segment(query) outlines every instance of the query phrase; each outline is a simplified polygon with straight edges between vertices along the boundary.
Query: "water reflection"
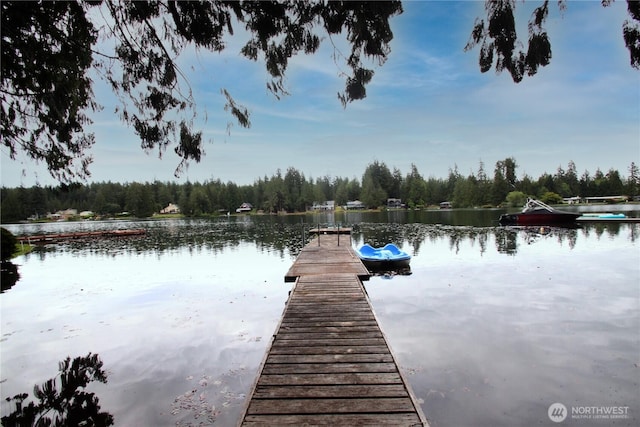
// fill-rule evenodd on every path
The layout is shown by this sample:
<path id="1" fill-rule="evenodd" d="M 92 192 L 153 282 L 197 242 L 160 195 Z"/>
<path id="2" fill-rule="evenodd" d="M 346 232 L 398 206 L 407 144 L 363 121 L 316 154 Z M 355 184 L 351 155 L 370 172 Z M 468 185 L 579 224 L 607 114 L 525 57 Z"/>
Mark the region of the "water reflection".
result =
<path id="1" fill-rule="evenodd" d="M 72 362 L 70 357 L 59 363 L 59 372 L 58 376 L 48 380 L 41 385 L 35 385 L 33 389 L 34 397 L 38 400 L 25 403 L 29 396 L 27 392 L 6 398 L 7 402 L 14 405 L 13 411 L 7 415 L 2 416 L 2 423 L 5 427 L 20 426 L 78 426 L 83 425 L 101 427 L 111 426 L 115 421 L 110 413 L 101 411 L 99 400 L 95 393 L 86 391 L 86 386 L 95 381 L 107 383 L 107 375 L 103 369 L 103 363 L 96 354 L 89 354 L 84 357 L 75 357 Z"/>
<path id="2" fill-rule="evenodd" d="M 289 259 L 298 254 L 300 250 L 312 237 L 310 230 L 321 224 L 353 227 L 352 243 L 357 246 L 367 243 L 376 247 L 391 243 L 402 245 L 411 250 L 413 255 L 419 255 L 423 247 L 445 239 L 451 253 L 459 253 L 461 242 L 468 241 L 482 254 L 490 250 L 487 243 L 494 239 L 496 252 L 514 256 L 522 245 L 531 245 L 543 239 L 554 239 L 573 250 L 581 238 L 588 239 L 593 233 L 599 238 L 613 238 L 623 233 L 632 243 L 637 237 L 637 227 L 632 224 L 618 223 L 603 223 L 585 224 L 574 228 L 541 227 L 460 226 L 409 221 L 420 215 L 422 220 L 431 212 L 393 211 L 381 213 L 344 213 L 341 219 L 360 222 L 347 223 L 335 222 L 335 214 L 327 213 L 304 217 L 247 216 L 226 218 L 219 220 L 182 220 L 178 219 L 155 221 L 92 223 L 92 230 L 113 227 L 146 228 L 147 234 L 140 236 L 80 239 L 40 246 L 29 255 L 44 260 L 48 254 L 63 251 L 85 254 L 107 254 L 111 255 L 153 253 L 159 257 L 186 248 L 190 254 L 205 252 L 220 253 L 246 243 L 255 244 L 259 251 L 277 254 L 282 259 Z M 34 226 L 8 226 L 17 235 L 55 232 L 58 224 Z M 487 223 L 488 217 L 495 218 L 494 212 L 481 210 L 462 213 L 466 222 Z M 435 211 L 430 214 L 448 215 L 452 213 Z M 469 221 L 471 213 L 478 214 L 476 220 Z M 399 222 L 385 222 L 392 219 Z"/>
<path id="3" fill-rule="evenodd" d="M 414 255 L 420 254 L 423 246 L 430 245 L 443 240 L 447 241 L 450 252 L 455 254 L 459 253 L 461 243 L 468 242 L 482 254 L 486 253 L 489 249 L 488 242 L 494 239 L 496 252 L 508 255 L 515 255 L 522 245 L 532 245 L 543 240 L 553 239 L 573 250 L 581 239 L 586 241 L 594 233 L 598 239 L 605 238 L 613 238 L 621 235 L 625 237 L 631 242 L 635 242 L 638 236 L 638 226 L 633 224 L 591 224 L 576 228 L 552 227 L 461 227 L 429 224 L 395 224 L 361 223 L 352 238 L 358 245 L 367 243 L 373 246 L 381 246 L 390 242 L 405 244 L 411 249 Z"/>
<path id="4" fill-rule="evenodd" d="M 18 271 L 18 266 L 10 261 L 2 261 L 0 269 L 0 278 L 1 288 L 0 292 L 4 292 L 8 290 L 14 286 L 19 279 L 20 275 Z"/>
<path id="5" fill-rule="evenodd" d="M 412 255 L 411 275 L 374 276 L 365 285 L 383 330 L 433 426 L 548 425 L 547 408 L 552 403 L 631 406 L 630 426 L 637 424 L 638 348 L 640 257 L 637 241 L 640 224 L 589 224 L 576 229 L 497 227 L 483 221 L 478 226 L 445 224 L 447 213 L 387 212 L 370 215 L 362 212 L 346 215 L 294 217 L 242 217 L 217 220 L 176 220 L 75 224 L 79 228 L 147 228 L 146 236 L 78 241 L 46 246 L 14 261 L 20 265 L 21 282 L 0 296 L 2 315 L 2 398 L 24 391 L 42 378 L 48 378 L 50 365 L 69 354 L 100 353 L 109 374 L 109 385 L 93 384 L 103 407 L 113 414 L 118 425 L 164 425 L 205 424 L 236 425 L 246 396 L 284 308 L 290 287 L 283 278 L 302 244 L 303 231 L 316 224 L 356 225 L 351 245 L 396 243 Z M 69 225 L 11 225 L 11 231 L 18 235 L 71 230 Z M 410 222 L 411 218 L 432 221 L 437 214 L 439 223 Z"/>

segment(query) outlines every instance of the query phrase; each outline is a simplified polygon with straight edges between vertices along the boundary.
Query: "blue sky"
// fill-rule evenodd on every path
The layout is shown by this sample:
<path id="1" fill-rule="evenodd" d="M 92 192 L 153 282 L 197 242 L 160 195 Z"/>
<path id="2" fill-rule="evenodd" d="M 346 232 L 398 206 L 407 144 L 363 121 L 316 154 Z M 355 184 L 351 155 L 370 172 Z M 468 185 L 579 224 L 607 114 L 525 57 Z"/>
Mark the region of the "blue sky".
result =
<path id="1" fill-rule="evenodd" d="M 322 176 L 360 178 L 367 165 L 376 160 L 407 174 L 413 162 L 424 177 L 445 177 L 454 166 L 464 175 L 477 172 L 481 160 L 490 176 L 496 162 L 510 156 L 516 158 L 518 177 L 527 174 L 535 178 L 574 161 L 579 172 L 616 169 L 625 177 L 632 161 L 640 165 L 640 72 L 631 68 L 621 29 L 626 16 L 626 2 L 619 1 L 604 9 L 599 1 L 569 2 L 565 13 L 560 13 L 553 2 L 547 27 L 552 42 L 552 63 L 518 85 L 506 74 L 480 73 L 477 62 L 478 51 L 463 52 L 476 16 L 483 16 L 484 2 L 404 1 L 404 13 L 391 20 L 394 37 L 390 59 L 377 70 L 364 100 L 342 107 L 336 95 L 345 85 L 340 73 L 345 67 L 332 59 L 333 49 L 327 40 L 314 56 L 297 56 L 290 61 L 286 84 L 291 96 L 278 100 L 266 90 L 267 75 L 263 63 L 247 61 L 237 53 L 243 43 L 242 34 L 229 41 L 229 48 L 221 54 L 187 52 L 180 61 L 194 91 L 207 154 L 199 164 L 192 163 L 178 180 L 172 175 L 179 161 L 170 147 L 160 160 L 157 152 L 144 153 L 131 130 L 127 129 L 114 113 L 116 102 L 105 86 L 96 83 L 95 91 L 104 111 L 93 115 L 92 131 L 96 134 L 90 182 L 199 181 L 218 179 L 244 185 L 293 166 L 310 179 Z M 23 159 L 11 162 L 3 148 L 1 158 L 2 186 L 56 185 L 44 167 Z M 225 88 L 241 103 L 250 108 L 252 128 L 232 127 L 229 135 L 225 128 L 231 118 L 224 110 L 220 88 Z M 517 2 L 521 38 L 526 36 L 526 24 L 533 8 L 541 2 Z"/>

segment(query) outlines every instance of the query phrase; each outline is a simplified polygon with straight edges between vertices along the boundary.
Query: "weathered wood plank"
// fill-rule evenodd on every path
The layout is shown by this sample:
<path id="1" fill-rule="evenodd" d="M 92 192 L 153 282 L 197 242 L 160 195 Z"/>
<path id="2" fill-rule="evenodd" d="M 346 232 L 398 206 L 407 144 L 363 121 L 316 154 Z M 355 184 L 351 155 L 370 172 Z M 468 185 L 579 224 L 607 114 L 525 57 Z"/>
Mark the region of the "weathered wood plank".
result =
<path id="1" fill-rule="evenodd" d="M 361 345 L 362 346 L 379 346 L 386 345 L 384 338 L 370 338 L 366 339 L 354 338 L 319 339 L 309 340 L 311 339 L 283 339 L 278 334 L 273 341 L 272 346 L 301 346 L 305 345 L 312 346 L 344 346 L 348 345 L 355 346 Z"/>
<path id="2" fill-rule="evenodd" d="M 349 241 L 342 241 L 339 247 L 337 235 L 321 235 L 319 246 L 317 240 L 310 242 L 299 255 L 296 261 L 285 275 L 285 281 L 295 281 L 297 277 L 308 275 L 331 274 L 337 272 L 354 274 L 362 280 L 368 280 L 370 274 L 352 249 Z"/>
<path id="3" fill-rule="evenodd" d="M 413 413 L 397 413 L 395 414 L 316 414 L 308 415 L 302 414 L 290 415 L 247 415 L 244 425 L 251 426 L 283 426 L 287 425 L 304 426 L 343 426 L 347 427 L 358 426 L 403 426 L 410 427 L 423 425 L 417 414 Z"/>
<path id="4" fill-rule="evenodd" d="M 254 398 L 268 399 L 283 398 L 350 398 L 356 396 L 361 398 L 366 397 L 372 398 L 377 397 L 406 397 L 407 392 L 403 384 L 375 384 L 373 385 L 328 385 L 296 386 L 260 386 L 255 389 Z"/>
<path id="5" fill-rule="evenodd" d="M 331 316 L 330 313 L 321 313 L 317 315 L 306 313 L 308 312 L 298 313 L 297 317 L 295 313 L 288 312 L 284 320 L 288 322 L 292 321 L 301 322 L 310 322 L 325 321 L 332 319 L 336 321 L 360 321 L 365 320 L 369 321 L 371 320 L 375 321 L 375 316 L 371 313 L 363 312 L 347 314 L 343 313 L 335 313 Z"/>
<path id="6" fill-rule="evenodd" d="M 340 355 L 363 354 L 375 354 L 390 353 L 386 345 L 378 346 L 355 346 L 349 345 L 337 346 L 308 346 L 303 344 L 301 346 L 285 345 L 272 346 L 270 353 L 272 355 Z"/>
<path id="7" fill-rule="evenodd" d="M 291 303 L 322 303 L 326 304 L 351 303 L 361 302 L 362 298 L 362 294 L 343 294 L 337 293 L 329 294 L 309 293 L 297 292 L 290 300 Z"/>
<path id="8" fill-rule="evenodd" d="M 289 328 L 291 329 L 301 327 L 301 328 L 322 327 L 342 327 L 365 326 L 370 326 L 379 327 L 373 318 L 370 320 L 359 320 L 337 321 L 332 320 L 316 321 L 294 321 L 282 321 L 280 328 Z"/>
<path id="9" fill-rule="evenodd" d="M 378 353 L 359 353 L 337 354 L 316 354 L 318 353 L 304 355 L 296 354 L 270 354 L 266 362 L 268 364 L 291 363 L 301 363 L 305 364 L 322 363 L 379 363 L 383 362 L 390 363 L 394 362 L 390 354 L 387 351 Z"/>
<path id="10" fill-rule="evenodd" d="M 354 334 L 360 332 L 379 332 L 379 329 L 374 325 L 365 325 L 361 326 L 357 325 L 345 326 L 322 326 L 324 325 L 306 327 L 302 324 L 295 327 L 287 326 L 281 326 L 278 333 L 293 333 L 297 334 L 304 333 L 341 333 Z"/>
<path id="11" fill-rule="evenodd" d="M 291 315 L 299 314 L 323 316 L 333 313 L 333 314 L 344 313 L 345 311 L 349 311 L 349 315 L 344 317 L 349 318 L 355 315 L 368 315 L 370 310 L 366 305 L 350 304 L 329 305 L 315 304 L 317 305 L 301 304 L 292 304 L 286 313 L 287 317 Z"/>
<path id="12" fill-rule="evenodd" d="M 259 378 L 258 385 L 351 385 L 374 384 L 402 384 L 401 376 L 397 373 L 341 373 L 337 374 L 298 374 L 276 375 L 266 375 L 262 374 Z"/>
<path id="13" fill-rule="evenodd" d="M 363 398 L 337 399 L 333 398 L 315 399 L 270 399 L 266 400 L 260 399 L 253 400 L 249 406 L 247 414 L 311 414 L 328 413 L 332 414 L 339 413 L 384 413 L 411 412 L 415 410 L 409 397 L 404 397 L 380 398 Z"/>
<path id="14" fill-rule="evenodd" d="M 274 364 L 266 363 L 263 369 L 263 375 L 270 375 L 293 374 L 332 373 L 395 373 L 398 369 L 394 363 L 278 363 Z"/>
<path id="15" fill-rule="evenodd" d="M 339 312 L 342 310 L 351 310 L 349 309 L 357 310 L 370 311 L 370 306 L 365 301 L 359 300 L 351 300 L 343 301 L 335 300 L 327 301 L 310 297 L 305 300 L 292 299 L 289 304 L 287 311 L 306 310 L 327 310 L 335 312 Z"/>
<path id="16" fill-rule="evenodd" d="M 372 332 L 364 332 L 360 331 L 352 332 L 346 331 L 319 333 L 298 333 L 285 331 L 278 334 L 277 339 L 284 340 L 315 340 L 348 339 L 360 339 L 379 338 L 383 338 L 382 333 L 378 331 Z"/>

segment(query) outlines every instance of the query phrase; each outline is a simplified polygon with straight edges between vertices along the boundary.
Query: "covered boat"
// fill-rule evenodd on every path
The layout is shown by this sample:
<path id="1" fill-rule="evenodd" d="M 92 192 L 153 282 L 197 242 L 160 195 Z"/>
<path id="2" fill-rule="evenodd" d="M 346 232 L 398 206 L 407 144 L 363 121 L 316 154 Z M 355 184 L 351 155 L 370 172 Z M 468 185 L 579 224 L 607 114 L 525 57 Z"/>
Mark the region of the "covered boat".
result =
<path id="1" fill-rule="evenodd" d="M 519 213 L 511 214 L 504 214 L 500 216 L 499 223 L 502 225 L 547 225 L 570 224 L 575 222 L 577 218 L 582 215 L 576 213 L 557 210 L 538 200 L 528 198 L 523 210 Z"/>
<path id="2" fill-rule="evenodd" d="M 368 268 L 374 268 L 378 269 L 383 268 L 396 268 L 409 266 L 411 256 L 397 247 L 395 244 L 390 243 L 381 248 L 375 248 L 367 244 L 366 244 L 356 250 L 359 257 Z"/>

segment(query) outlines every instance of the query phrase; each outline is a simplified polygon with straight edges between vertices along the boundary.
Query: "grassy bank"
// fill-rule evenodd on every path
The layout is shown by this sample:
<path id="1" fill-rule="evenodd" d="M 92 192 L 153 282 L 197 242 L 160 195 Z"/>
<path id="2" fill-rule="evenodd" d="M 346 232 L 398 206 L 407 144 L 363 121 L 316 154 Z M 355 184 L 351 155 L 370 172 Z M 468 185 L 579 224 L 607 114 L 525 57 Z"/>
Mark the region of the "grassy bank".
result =
<path id="1" fill-rule="evenodd" d="M 16 244 L 16 249 L 12 256 L 12 259 L 22 255 L 24 255 L 30 252 L 34 249 L 34 246 L 29 244 L 23 243 L 20 243 Z"/>

